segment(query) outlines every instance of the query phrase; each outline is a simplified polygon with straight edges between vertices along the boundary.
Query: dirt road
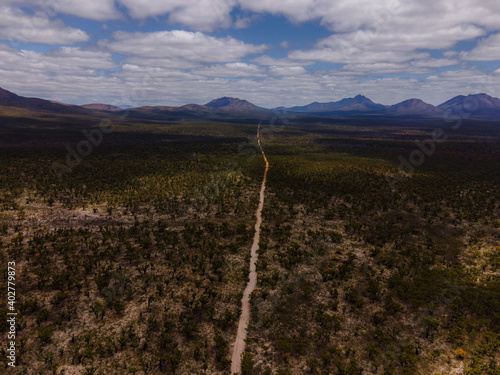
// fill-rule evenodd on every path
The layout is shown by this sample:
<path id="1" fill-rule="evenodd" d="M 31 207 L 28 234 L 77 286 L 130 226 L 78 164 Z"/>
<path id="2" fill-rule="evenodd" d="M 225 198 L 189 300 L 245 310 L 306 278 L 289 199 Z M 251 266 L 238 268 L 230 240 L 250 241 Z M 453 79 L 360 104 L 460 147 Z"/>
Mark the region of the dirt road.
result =
<path id="1" fill-rule="evenodd" d="M 251 250 L 250 268 L 249 281 L 244 291 L 241 303 L 242 303 L 242 310 L 239 321 L 237 334 L 233 349 L 231 369 L 231 374 L 241 373 L 241 356 L 245 348 L 245 341 L 247 334 L 247 329 L 250 317 L 250 295 L 256 287 L 257 278 L 256 267 L 256 262 L 258 258 L 257 250 L 259 249 L 260 229 L 262 218 L 261 214 L 264 204 L 265 190 L 265 186 L 267 174 L 269 168 L 269 164 L 260 142 L 260 131 L 261 125 L 259 123 L 257 133 L 257 140 L 266 165 L 263 179 L 260 191 L 260 198 L 258 207 L 256 213 L 255 233 Z"/>

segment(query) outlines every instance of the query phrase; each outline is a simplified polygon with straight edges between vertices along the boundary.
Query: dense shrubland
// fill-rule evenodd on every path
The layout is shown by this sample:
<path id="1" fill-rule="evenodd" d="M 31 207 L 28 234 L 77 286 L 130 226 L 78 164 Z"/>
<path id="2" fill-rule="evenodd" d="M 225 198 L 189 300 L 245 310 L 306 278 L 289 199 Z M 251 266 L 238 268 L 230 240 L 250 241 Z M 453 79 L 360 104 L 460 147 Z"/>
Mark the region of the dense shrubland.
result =
<path id="1" fill-rule="evenodd" d="M 259 262 L 259 287 L 253 297 L 254 306 L 248 353 L 253 356 L 255 374 L 278 369 L 286 373 L 350 374 L 373 373 L 388 374 L 447 373 L 464 365 L 466 374 L 500 374 L 498 351 L 500 344 L 500 281 L 496 259 L 499 249 L 500 160 L 492 153 L 494 143 L 454 142 L 443 145 L 433 157 L 392 190 L 384 177 L 397 172 L 397 156 L 412 151 L 412 142 L 379 140 L 348 140 L 323 137 L 318 140 L 297 137 L 295 144 L 274 139 L 267 144 L 266 151 L 272 166 L 268 178 L 269 197 L 264 213 L 263 245 Z"/>
<path id="2" fill-rule="evenodd" d="M 2 232 L 2 264 L 15 260 L 18 270 L 18 337 L 22 346 L 17 358 L 17 373 L 83 373 L 93 374 L 223 372 L 229 367 L 229 344 L 234 338 L 239 311 L 239 303 L 247 274 L 247 254 L 252 235 L 253 216 L 258 183 L 240 172 L 249 158 L 240 157 L 236 151 L 240 139 L 165 139 L 152 139 L 146 135 L 148 139 L 133 146 L 109 145 L 98 150 L 60 180 L 50 170 L 53 161 L 65 156 L 57 149 L 7 149 L 1 160 L 2 174 L 0 225 Z M 235 162 L 236 168 L 227 168 L 228 162 Z M 6 310 L 2 309 L 1 314 L 4 322 Z"/>
<path id="3" fill-rule="evenodd" d="M 499 212 L 500 166 L 498 147 L 493 138 L 476 138 L 467 132 L 439 145 L 435 154 L 391 190 L 385 176 L 398 174 L 398 155 L 408 155 L 416 146 L 403 130 L 343 126 L 330 125 L 291 125 L 263 142 L 270 164 L 258 262 L 258 286 L 252 297 L 251 323 L 242 365 L 242 374 L 444 374 L 463 367 L 464 374 L 499 374 L 500 320 L 500 229 Z M 0 156 L 0 202 L 1 264 L 14 260 L 18 269 L 18 373 L 66 374 L 222 374 L 227 372 L 240 309 L 239 302 L 247 278 L 249 254 L 263 163 L 246 136 L 254 136 L 256 126 L 238 124 L 191 124 L 160 127 L 156 124 L 136 134 L 129 127 L 112 134 L 82 164 L 59 180 L 51 171 L 52 162 L 65 160 L 64 142 L 79 142 L 79 133 L 25 133 L 31 147 L 19 145 L 20 135 L 5 137 L 11 144 Z M 390 134 L 382 140 L 374 135 Z M 7 311 L 1 308 L 2 322 Z"/>

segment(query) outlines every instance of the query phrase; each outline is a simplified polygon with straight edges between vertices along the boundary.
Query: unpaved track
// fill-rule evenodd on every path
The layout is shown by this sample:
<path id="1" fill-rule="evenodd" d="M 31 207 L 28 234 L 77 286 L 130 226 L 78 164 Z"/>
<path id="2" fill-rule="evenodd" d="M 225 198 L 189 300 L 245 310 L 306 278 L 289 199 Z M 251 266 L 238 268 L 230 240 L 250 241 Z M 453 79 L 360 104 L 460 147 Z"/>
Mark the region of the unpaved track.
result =
<path id="1" fill-rule="evenodd" d="M 243 296 L 241 301 L 242 305 L 242 310 L 239 321 L 237 334 L 233 349 L 231 368 L 231 374 L 241 373 L 241 356 L 245 348 L 245 341 L 247 334 L 247 329 L 250 317 L 250 295 L 256 287 L 257 278 L 256 267 L 256 262 L 258 258 L 257 250 L 259 249 L 260 229 L 262 218 L 261 213 L 264 205 L 265 187 L 266 180 L 269 164 L 260 142 L 260 129 L 261 125 L 259 123 L 257 133 L 257 140 L 266 165 L 260 192 L 260 198 L 258 207 L 256 213 L 255 233 L 251 249 L 250 268 L 249 281 L 244 291 Z"/>

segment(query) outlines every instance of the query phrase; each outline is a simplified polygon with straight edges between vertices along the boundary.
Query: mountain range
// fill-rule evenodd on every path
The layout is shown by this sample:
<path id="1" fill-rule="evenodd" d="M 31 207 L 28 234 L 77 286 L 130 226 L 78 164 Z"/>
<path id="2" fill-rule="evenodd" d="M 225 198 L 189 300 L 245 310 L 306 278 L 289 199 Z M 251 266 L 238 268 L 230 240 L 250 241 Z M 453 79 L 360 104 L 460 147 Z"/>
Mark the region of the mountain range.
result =
<path id="1" fill-rule="evenodd" d="M 336 102 L 332 102 L 322 103 L 314 102 L 304 106 L 296 106 L 288 108 L 282 107 L 275 108 L 281 110 L 286 110 L 291 112 L 314 113 L 321 113 L 337 111 L 349 112 L 350 111 L 365 112 L 382 110 L 386 107 L 380 104 L 376 104 L 366 97 L 361 95 L 358 95 L 353 98 L 346 98 Z"/>
<path id="2" fill-rule="evenodd" d="M 322 103 L 314 102 L 303 106 L 285 107 L 280 107 L 269 109 L 257 106 L 247 101 L 236 98 L 226 97 L 215 99 L 203 105 L 193 104 L 187 104 L 179 107 L 169 106 L 143 106 L 128 109 L 128 116 L 135 118 L 142 118 L 158 120 L 229 120 L 233 119 L 240 120 L 260 119 L 274 117 L 277 111 L 286 112 L 292 116 L 305 117 L 309 116 L 324 117 L 395 117 L 418 118 L 439 118 L 450 112 L 460 115 L 465 118 L 498 119 L 500 115 L 500 99 L 482 93 L 467 96 L 459 95 L 437 106 L 434 106 L 416 98 L 406 100 L 390 106 L 375 103 L 367 97 L 361 95 L 336 101 Z M 1 108 L 12 107 L 21 108 L 30 110 L 62 114 L 95 115 L 104 112 L 117 112 L 124 111 L 122 108 L 107 104 L 70 105 L 37 98 L 29 98 L 21 96 L 0 88 L 0 115 L 6 111 Z"/>
<path id="3" fill-rule="evenodd" d="M 455 97 L 437 106 L 434 106 L 416 98 L 409 99 L 393 105 L 387 106 L 375 103 L 365 96 L 359 95 L 352 98 L 348 98 L 335 102 L 320 103 L 314 102 L 304 106 L 284 107 L 279 107 L 274 109 L 301 114 L 320 115 L 324 116 L 333 115 L 351 115 L 402 117 L 424 117 L 428 118 L 441 117 L 447 112 L 451 112 L 469 118 L 486 118 L 497 119 L 500 115 L 500 99 L 481 93 L 482 94 L 460 95 Z"/>

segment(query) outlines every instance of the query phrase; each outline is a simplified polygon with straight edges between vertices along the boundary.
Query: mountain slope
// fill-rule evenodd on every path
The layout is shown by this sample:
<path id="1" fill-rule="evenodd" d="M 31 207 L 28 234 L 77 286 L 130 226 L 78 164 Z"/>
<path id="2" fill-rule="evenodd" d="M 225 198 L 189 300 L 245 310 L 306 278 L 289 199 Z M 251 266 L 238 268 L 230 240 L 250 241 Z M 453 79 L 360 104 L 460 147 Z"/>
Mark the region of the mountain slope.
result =
<path id="1" fill-rule="evenodd" d="M 204 119 L 215 120 L 241 120 L 245 119 L 251 121 L 264 118 L 271 118 L 273 115 L 271 110 L 257 106 L 247 101 L 236 98 L 226 97 L 215 99 L 204 105 L 192 104 L 187 104 L 179 107 L 161 106 L 146 106 L 135 108 L 130 110 L 131 117 L 145 117 L 153 119 L 161 119 L 178 120 L 193 119 L 200 120 Z"/>
<path id="2" fill-rule="evenodd" d="M 29 98 L 17 95 L 7 90 L 0 88 L 0 105 L 5 106 L 22 108 L 34 110 L 41 110 L 64 114 L 88 114 L 91 112 L 84 108 L 78 106 L 61 104 L 46 100 L 37 98 Z"/>
<path id="3" fill-rule="evenodd" d="M 406 116 L 406 115 L 421 116 L 423 117 L 428 116 L 433 116 L 442 115 L 443 111 L 440 109 L 419 99 L 412 98 L 414 99 L 409 99 L 391 106 L 387 107 L 384 113 L 387 114 Z"/>
<path id="4" fill-rule="evenodd" d="M 81 107 L 92 110 L 107 111 L 115 112 L 119 111 L 123 111 L 123 109 L 119 107 L 107 104 L 97 103 L 93 103 L 91 104 L 81 105 Z"/>
<path id="5" fill-rule="evenodd" d="M 228 97 L 223 97 L 221 98 L 215 99 L 204 105 L 206 107 L 222 109 L 229 109 L 250 110 L 260 110 L 264 108 L 259 107 L 247 101 L 236 98 Z"/>
<path id="6" fill-rule="evenodd" d="M 274 115 L 271 110 L 257 106 L 247 101 L 236 98 L 222 97 L 224 98 L 215 99 L 204 105 L 194 104 L 187 104 L 180 107 L 158 106 L 147 106 L 130 109 L 129 115 L 133 117 L 141 117 L 159 120 L 167 120 L 176 121 L 188 119 L 198 120 L 228 120 L 243 121 L 241 120 L 252 121 L 261 120 L 265 118 L 270 118 Z"/>
<path id="7" fill-rule="evenodd" d="M 488 95 L 483 93 L 464 96 L 459 95 L 439 105 L 438 108 L 444 111 L 451 111 L 460 114 L 466 114 L 469 116 L 500 116 L 500 99 Z"/>
<path id="8" fill-rule="evenodd" d="M 332 102 L 322 103 L 314 102 L 304 106 L 296 106 L 288 108 L 279 107 L 279 109 L 284 109 L 292 112 L 315 113 L 339 111 L 357 111 L 362 112 L 377 111 L 385 109 L 385 106 L 375 103 L 365 96 L 358 95 L 353 98 L 346 98 L 336 102 Z"/>

